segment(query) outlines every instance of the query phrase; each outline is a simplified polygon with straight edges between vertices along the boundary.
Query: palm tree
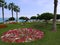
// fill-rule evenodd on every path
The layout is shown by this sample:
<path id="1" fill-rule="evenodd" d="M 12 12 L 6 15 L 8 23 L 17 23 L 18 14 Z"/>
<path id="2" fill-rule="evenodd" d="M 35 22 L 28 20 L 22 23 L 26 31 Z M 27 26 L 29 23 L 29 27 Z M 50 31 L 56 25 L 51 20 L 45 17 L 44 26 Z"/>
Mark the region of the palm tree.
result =
<path id="1" fill-rule="evenodd" d="M 54 13 L 53 24 L 52 30 L 55 31 L 56 31 L 56 18 L 57 14 L 56 16 L 57 10 L 57 8 L 58 0 L 54 0 Z"/>
<path id="2" fill-rule="evenodd" d="M 16 22 L 18 22 L 18 12 L 20 12 L 20 8 L 19 7 L 15 5 L 14 10 L 16 13 Z"/>
<path id="3" fill-rule="evenodd" d="M 4 0 L 0 0 L 0 7 L 2 7 L 2 12 L 3 24 L 4 22 L 4 8 L 7 8 L 6 2 Z"/>
<path id="4" fill-rule="evenodd" d="M 14 5 L 14 3 L 9 3 L 8 7 L 9 11 L 10 9 L 12 13 L 12 17 L 13 17 Z M 12 20 L 13 20 L 13 19 L 12 18 Z"/>
<path id="5" fill-rule="evenodd" d="M 6 0 L 0 0 L 1 3 L 2 1 L 2 3 Z"/>

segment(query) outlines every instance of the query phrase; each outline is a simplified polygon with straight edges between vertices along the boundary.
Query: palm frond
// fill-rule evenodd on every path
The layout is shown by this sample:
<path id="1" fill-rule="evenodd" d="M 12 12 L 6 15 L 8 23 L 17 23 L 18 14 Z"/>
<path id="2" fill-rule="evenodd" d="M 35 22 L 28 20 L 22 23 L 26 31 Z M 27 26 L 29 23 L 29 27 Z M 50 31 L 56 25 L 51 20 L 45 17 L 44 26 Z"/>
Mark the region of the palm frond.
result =
<path id="1" fill-rule="evenodd" d="M 15 5 L 14 10 L 16 12 L 20 12 L 20 8 L 19 7 Z"/>
<path id="2" fill-rule="evenodd" d="M 9 10 L 14 9 L 14 3 L 9 3 L 8 8 Z"/>

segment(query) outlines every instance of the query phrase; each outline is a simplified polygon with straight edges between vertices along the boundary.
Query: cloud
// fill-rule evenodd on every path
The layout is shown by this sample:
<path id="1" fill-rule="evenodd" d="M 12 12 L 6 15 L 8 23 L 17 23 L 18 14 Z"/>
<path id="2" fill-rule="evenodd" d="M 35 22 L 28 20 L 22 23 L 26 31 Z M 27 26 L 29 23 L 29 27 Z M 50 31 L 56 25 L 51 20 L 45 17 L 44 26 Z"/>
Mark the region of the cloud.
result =
<path id="1" fill-rule="evenodd" d="M 25 4 L 29 2 L 31 0 L 19 0 L 20 2 Z"/>
<path id="2" fill-rule="evenodd" d="M 29 17 L 38 13 L 43 13 L 43 12 L 53 12 L 54 11 L 54 0 L 11 0 L 9 1 L 9 0 L 6 0 L 8 3 L 13 2 L 17 5 L 22 9 L 20 10 L 21 11 L 20 13 L 19 16 L 28 16 Z M 11 13 L 9 12 L 9 10 L 5 11 L 5 14 L 6 16 L 5 17 L 8 17 L 9 16 L 10 17 L 11 16 Z M 60 0 L 58 0 L 58 9 L 57 9 L 57 13 L 60 13 Z M 0 17 L 2 17 L 2 14 L 1 11 L 0 11 Z M 6 14 L 8 14 L 6 15 Z M 7 15 L 9 15 L 7 16 Z M 1 10 L 1 9 L 0 10 Z M 14 16 L 15 16 L 15 15 Z"/>

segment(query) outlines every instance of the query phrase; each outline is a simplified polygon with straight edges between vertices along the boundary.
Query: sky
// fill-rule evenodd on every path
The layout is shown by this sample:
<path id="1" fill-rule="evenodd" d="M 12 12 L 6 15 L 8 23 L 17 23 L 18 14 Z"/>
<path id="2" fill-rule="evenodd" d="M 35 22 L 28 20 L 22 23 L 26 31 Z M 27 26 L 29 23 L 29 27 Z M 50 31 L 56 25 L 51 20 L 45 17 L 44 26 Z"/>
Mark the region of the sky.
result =
<path id="1" fill-rule="evenodd" d="M 16 5 L 20 7 L 20 12 L 18 14 L 19 17 L 24 16 L 26 17 L 37 16 L 37 14 L 41 14 L 47 12 L 53 13 L 54 11 L 54 0 L 5 0 L 7 3 L 8 4 L 12 2 Z M 5 13 L 4 11 L 5 16 L 4 17 L 6 18 L 9 17 L 7 18 L 11 17 L 11 10 L 5 9 Z M 60 1 L 58 0 L 58 4 L 57 13 L 60 14 Z M 0 7 L 0 17 L 2 17 L 2 11 Z M 16 13 L 14 11 L 14 17 L 16 17 Z"/>

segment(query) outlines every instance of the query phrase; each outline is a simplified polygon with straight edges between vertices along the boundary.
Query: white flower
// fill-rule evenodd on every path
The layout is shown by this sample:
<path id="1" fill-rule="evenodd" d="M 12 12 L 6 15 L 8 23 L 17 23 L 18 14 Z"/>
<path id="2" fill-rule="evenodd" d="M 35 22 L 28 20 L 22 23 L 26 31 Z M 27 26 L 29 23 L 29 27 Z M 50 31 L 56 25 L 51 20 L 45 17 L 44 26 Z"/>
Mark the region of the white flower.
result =
<path id="1" fill-rule="evenodd" d="M 9 34 L 4 35 L 7 37 L 11 35 Z"/>
<path id="2" fill-rule="evenodd" d="M 30 37 L 29 40 L 32 40 Z"/>
<path id="3" fill-rule="evenodd" d="M 1 36 L 2 39 L 4 36 Z"/>
<path id="4" fill-rule="evenodd" d="M 15 38 L 15 40 L 16 40 L 20 38 Z"/>

